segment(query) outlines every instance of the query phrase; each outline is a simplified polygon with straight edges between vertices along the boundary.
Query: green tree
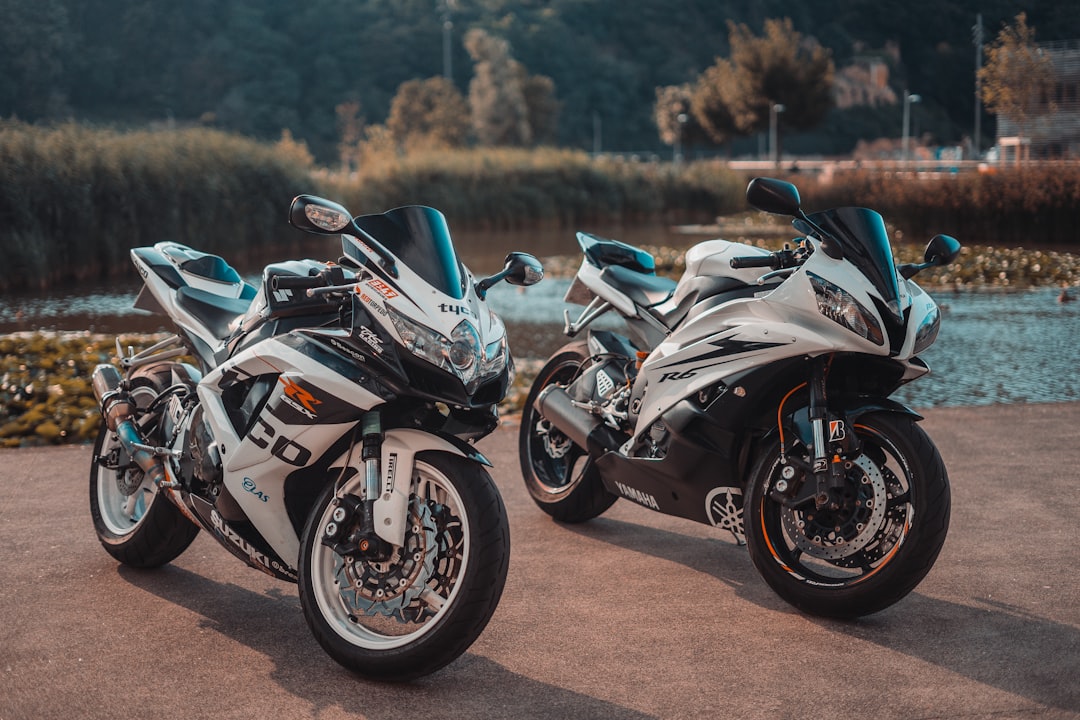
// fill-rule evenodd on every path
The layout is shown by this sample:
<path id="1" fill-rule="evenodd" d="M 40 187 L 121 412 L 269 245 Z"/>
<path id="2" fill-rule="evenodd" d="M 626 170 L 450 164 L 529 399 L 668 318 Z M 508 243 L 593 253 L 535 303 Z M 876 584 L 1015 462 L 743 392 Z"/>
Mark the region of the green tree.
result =
<path id="1" fill-rule="evenodd" d="M 693 91 L 691 85 L 687 84 L 659 87 L 655 89 L 656 99 L 654 106 L 654 117 L 661 141 L 666 145 L 676 147 L 676 153 L 682 147 L 704 144 L 710 139 L 692 111 L 692 99 Z"/>
<path id="2" fill-rule="evenodd" d="M 348 172 L 358 169 L 360 162 L 360 143 L 364 139 L 365 121 L 361 113 L 360 101 L 350 100 L 337 105 L 335 109 L 336 114 L 339 140 L 338 147 L 338 158 L 343 171 Z"/>
<path id="3" fill-rule="evenodd" d="M 1054 112 L 1055 106 L 1051 99 L 1055 83 L 1053 65 L 1050 59 L 1042 54 L 1034 42 L 1035 30 L 1027 24 L 1026 14 L 1022 12 L 1016 16 L 1014 24 L 1004 26 L 998 36 L 986 49 L 986 61 L 978 73 L 981 86 L 981 96 L 989 112 L 1004 118 L 1016 126 L 1019 143 L 1018 160 L 1027 155 L 1023 140 L 1027 136 L 1030 125 L 1039 118 Z"/>
<path id="4" fill-rule="evenodd" d="M 470 126 L 469 107 L 461 93 L 447 78 L 433 77 L 425 80 L 410 80 L 401 85 L 391 104 L 387 127 L 398 144 L 408 149 L 420 146 L 442 148 L 463 146 L 467 138 Z"/>
<path id="5" fill-rule="evenodd" d="M 541 75 L 531 75 L 525 70 L 525 66 L 514 61 L 520 75 L 519 80 L 526 105 L 528 122 L 532 138 L 532 143 L 538 145 L 555 143 L 558 131 L 558 121 L 562 104 L 557 100 L 554 81 L 549 77 Z"/>
<path id="6" fill-rule="evenodd" d="M 702 73 L 692 88 L 691 99 L 691 110 L 694 117 L 712 141 L 718 144 L 729 144 L 734 137 L 744 134 L 737 124 L 732 109 L 738 98 L 738 89 L 734 69 L 730 61 L 722 58 L 717 58 L 716 62 Z"/>
<path id="7" fill-rule="evenodd" d="M 783 104 L 782 124 L 799 130 L 810 130 L 823 120 L 832 104 L 831 92 L 835 70 L 830 51 L 795 31 L 789 17 L 782 20 L 769 19 L 764 22 L 764 36 L 755 36 L 746 25 L 729 23 L 730 60 L 733 68 L 734 85 L 728 105 L 737 128 L 747 134 L 762 131 L 768 127 L 770 120 L 770 107 Z"/>
<path id="8" fill-rule="evenodd" d="M 528 122 L 528 109 L 521 81 L 521 74 L 512 59 L 508 42 L 479 29 L 472 29 L 465 35 L 465 46 L 474 62 L 474 74 L 469 87 L 469 102 L 474 133 L 479 144 L 491 146 L 510 145 L 514 146 L 529 145 L 532 141 L 532 132 Z"/>
<path id="9" fill-rule="evenodd" d="M 64 59 L 72 42 L 68 13 L 58 0 L 0 0 L 0 80 L 0 117 L 18 115 L 30 120 L 62 115 L 66 109 L 67 103 L 62 81 L 65 71 Z"/>

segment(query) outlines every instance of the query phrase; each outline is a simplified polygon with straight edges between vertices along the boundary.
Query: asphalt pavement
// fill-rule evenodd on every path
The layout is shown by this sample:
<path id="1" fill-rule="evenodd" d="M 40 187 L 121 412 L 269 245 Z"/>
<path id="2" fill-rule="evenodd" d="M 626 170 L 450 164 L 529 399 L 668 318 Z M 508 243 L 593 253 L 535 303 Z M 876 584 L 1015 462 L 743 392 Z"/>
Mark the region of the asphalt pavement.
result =
<path id="1" fill-rule="evenodd" d="M 171 718 L 368 718 L 856 718 L 877 720 L 939 718 L 1080 718 L 1080 403 L 930 409 L 923 425 L 942 451 L 953 485 L 952 528 L 936 566 L 911 595 L 886 611 L 852 622 L 812 618 L 786 605 L 757 576 L 745 551 L 721 531 L 620 501 L 601 518 L 579 526 L 558 526 L 532 504 L 519 477 L 513 420 L 481 442 L 509 511 L 513 550 L 505 594 L 489 626 L 466 654 L 436 675 L 402 685 L 357 680 L 327 657 L 306 629 L 295 587 L 247 568 L 203 533 L 178 561 L 154 572 L 121 568 L 102 550 L 93 532 L 88 506 L 89 446 L 0 451 L 0 720 Z"/>

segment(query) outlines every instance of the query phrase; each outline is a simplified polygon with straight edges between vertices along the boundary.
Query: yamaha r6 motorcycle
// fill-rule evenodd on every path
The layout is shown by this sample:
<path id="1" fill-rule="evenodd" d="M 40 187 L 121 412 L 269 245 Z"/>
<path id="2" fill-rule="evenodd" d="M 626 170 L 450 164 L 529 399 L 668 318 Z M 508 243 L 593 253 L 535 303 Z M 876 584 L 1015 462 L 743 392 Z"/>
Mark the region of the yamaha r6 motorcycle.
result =
<path id="1" fill-rule="evenodd" d="M 268 265 L 256 290 L 221 259 L 168 241 L 130 251 L 145 284 L 135 307 L 166 314 L 176 326 L 176 334 L 144 351 L 119 358 L 123 373 L 111 365 L 98 365 L 92 380 L 105 422 L 95 445 L 90 476 L 90 503 L 95 529 L 105 549 L 122 564 L 145 568 L 166 564 L 185 551 L 201 527 L 247 564 L 274 577 L 298 583 L 303 612 L 314 636 L 334 661 L 364 676 L 400 680 L 433 672 L 463 653 L 486 626 L 500 598 L 508 566 L 509 537 L 505 507 L 485 466 L 490 463 L 467 442 L 490 433 L 498 424 L 496 404 L 505 394 L 513 371 L 503 323 L 484 302 L 487 290 L 500 280 L 527 286 L 542 279 L 542 266 L 529 255 L 511 252 L 501 273 L 477 281 L 457 259 L 443 215 L 434 209 L 414 205 L 354 219 L 342 206 L 309 195 L 293 200 L 290 223 L 310 233 L 342 234 L 344 256 L 336 263 L 301 260 Z"/>
<path id="2" fill-rule="evenodd" d="M 929 372 L 918 356 L 935 341 L 941 321 L 936 303 L 910 279 L 920 270 L 953 262 L 961 247 L 954 238 L 938 234 L 927 244 L 924 263 L 895 266 L 881 215 L 865 208 L 842 208 L 805 215 L 793 184 L 761 177 L 748 184 L 747 201 L 759 210 L 791 216 L 801 237 L 797 247 L 773 252 L 720 240 L 704 241 L 686 252 L 686 271 L 678 282 L 655 276 L 653 257 L 629 245 L 579 232 L 584 258 L 565 300 L 587 306 L 575 322 L 566 312 L 565 334 L 573 338 L 608 311 L 622 315 L 628 335 L 593 328 L 555 353 L 539 373 L 527 400 L 520 428 L 519 450 L 525 483 L 538 506 L 560 522 L 580 522 L 601 515 L 619 496 L 657 511 L 725 528 L 746 544 L 755 567 L 775 592 L 792 605 L 819 616 L 852 617 L 880 611 L 901 599 L 927 575 L 945 540 L 951 508 L 947 472 L 935 446 L 917 424 L 919 415 L 889 397 L 898 387 Z"/>

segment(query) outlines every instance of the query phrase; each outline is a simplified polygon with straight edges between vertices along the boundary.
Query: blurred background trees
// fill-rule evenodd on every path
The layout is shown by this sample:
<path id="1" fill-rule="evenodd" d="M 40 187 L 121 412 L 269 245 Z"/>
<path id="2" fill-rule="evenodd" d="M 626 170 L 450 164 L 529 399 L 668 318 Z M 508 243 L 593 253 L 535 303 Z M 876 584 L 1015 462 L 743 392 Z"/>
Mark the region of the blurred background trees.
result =
<path id="1" fill-rule="evenodd" d="M 987 48 L 986 62 L 978 73 L 982 99 L 988 111 L 1005 119 L 1014 129 L 1019 141 L 1017 146 L 1024 155 L 1025 138 L 1029 137 L 1031 124 L 1040 118 L 1053 113 L 1056 108 L 1053 96 L 1055 77 L 1053 63 L 1035 44 L 1035 29 L 1027 24 L 1026 13 L 1020 12 L 1012 23 L 1004 26 Z"/>
<path id="2" fill-rule="evenodd" d="M 390 123 L 396 95 L 407 88 L 403 108 L 422 101 L 415 83 L 442 75 L 470 105 L 467 143 L 557 146 L 628 153 L 671 152 L 676 140 L 685 148 L 713 152 L 756 153 L 768 107 L 780 103 L 787 109 L 779 118 L 785 149 L 799 153 L 837 154 L 850 152 L 860 138 L 900 136 L 900 115 L 894 98 L 907 90 L 920 95 L 917 130 L 940 143 L 957 143 L 972 132 L 976 70 L 971 28 L 980 12 L 987 28 L 996 28 L 1016 17 L 1015 4 L 1004 0 L 777 0 L 751 4 L 725 0 L 673 4 L 664 0 L 317 0 L 299 4 L 278 0 L 186 0 L 0 0 L 0 115 L 31 122 L 75 120 L 118 127 L 207 126 L 274 142 L 285 128 L 323 164 L 338 164 L 343 146 L 369 142 L 385 150 L 406 135 L 412 145 L 418 131 L 399 115 Z M 1038 28 L 1040 41 L 1080 39 L 1080 4 L 1033 0 L 1025 4 L 1027 25 Z M 657 88 L 691 86 L 690 112 L 660 113 Z M 834 66 L 833 87 L 847 100 L 822 107 L 809 77 L 827 82 L 826 57 Z M 354 101 L 362 110 L 361 137 L 346 139 L 337 109 Z M 435 142 L 457 142 L 460 123 L 452 122 Z M 876 101 L 866 102 L 865 86 L 885 78 Z M 446 119 L 434 120 L 434 106 L 421 113 L 429 130 Z M 428 100 L 450 97 L 425 85 Z M 993 119 L 987 114 L 986 135 L 992 137 Z M 737 71 L 757 64 L 757 75 Z"/>

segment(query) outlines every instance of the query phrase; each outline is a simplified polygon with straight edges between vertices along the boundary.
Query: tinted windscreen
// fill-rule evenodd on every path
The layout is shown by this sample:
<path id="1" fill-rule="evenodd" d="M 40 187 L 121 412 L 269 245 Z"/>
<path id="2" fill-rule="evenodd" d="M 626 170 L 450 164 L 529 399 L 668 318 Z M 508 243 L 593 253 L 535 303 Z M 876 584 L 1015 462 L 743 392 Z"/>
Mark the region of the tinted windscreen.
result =
<path id="1" fill-rule="evenodd" d="M 380 214 L 366 215 L 355 218 L 356 225 L 386 247 L 402 264 L 406 265 L 438 290 L 456 299 L 464 298 L 464 284 L 462 268 L 454 250 L 445 218 L 438 210 L 424 206 L 405 206 Z M 365 258 L 356 258 L 362 262 L 366 262 Z"/>
<path id="2" fill-rule="evenodd" d="M 854 264 L 873 284 L 880 293 L 882 298 L 899 321 L 902 317 L 899 306 L 899 288 L 891 248 L 885 223 L 877 212 L 864 208 L 845 207 L 812 214 L 808 218 L 835 239 L 842 250 L 845 258 Z"/>

